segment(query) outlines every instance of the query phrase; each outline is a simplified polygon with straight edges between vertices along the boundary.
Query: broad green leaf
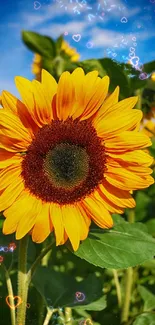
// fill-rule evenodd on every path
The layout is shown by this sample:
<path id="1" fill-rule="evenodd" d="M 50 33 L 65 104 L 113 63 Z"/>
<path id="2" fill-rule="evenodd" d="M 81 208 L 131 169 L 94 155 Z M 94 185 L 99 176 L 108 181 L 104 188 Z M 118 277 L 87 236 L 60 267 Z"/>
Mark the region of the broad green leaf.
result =
<path id="1" fill-rule="evenodd" d="M 54 307 L 73 307 L 84 306 L 83 309 L 89 309 L 89 304 L 97 302 L 96 309 L 98 305 L 99 311 L 101 307 L 100 305 L 101 303 L 98 299 L 103 296 L 102 289 L 102 284 L 100 280 L 94 274 L 90 274 L 87 279 L 80 282 L 78 282 L 72 277 L 63 273 L 54 271 L 49 269 L 50 268 L 39 266 L 37 270 L 33 277 L 32 282 L 43 298 L 46 305 L 50 307 L 50 306 Z M 81 293 L 81 297 L 77 297 L 76 293 Z M 105 301 L 103 298 L 103 303 L 105 307 Z M 91 305 L 90 308 L 91 311 Z"/>
<path id="2" fill-rule="evenodd" d="M 124 72 L 122 68 L 118 63 L 114 61 L 109 58 L 103 58 L 105 59 L 100 59 L 98 60 L 100 63 L 102 67 L 110 78 L 110 91 L 112 91 L 114 90 L 116 86 L 120 86 L 120 97 L 123 98 L 130 96 L 130 92 L 129 79 Z"/>
<path id="3" fill-rule="evenodd" d="M 146 86 L 147 82 L 146 80 L 141 80 L 140 77 L 134 77 L 130 78 L 130 87 L 131 87 L 133 91 L 138 89 L 143 88 Z"/>
<path id="4" fill-rule="evenodd" d="M 155 71 L 155 60 L 144 64 L 143 66 L 143 70 L 147 73 L 153 73 L 151 72 Z"/>
<path id="5" fill-rule="evenodd" d="M 133 324 L 134 325 L 155 325 L 155 314 L 148 313 L 144 313 L 146 314 L 143 314 L 137 317 Z"/>
<path id="6" fill-rule="evenodd" d="M 107 73 L 99 61 L 100 60 L 94 59 L 91 59 L 87 60 L 78 62 L 78 65 L 84 69 L 85 73 L 92 72 L 90 71 L 97 70 L 99 72 L 99 76 L 101 77 L 105 77 L 103 76 L 107 75 Z"/>
<path id="7" fill-rule="evenodd" d="M 78 306 L 78 309 L 83 309 L 87 310 L 100 311 L 106 308 L 106 300 L 105 296 L 102 296 L 102 297 L 95 301 L 87 305 L 84 305 Z"/>
<path id="8" fill-rule="evenodd" d="M 147 260 L 152 259 L 155 254 L 155 240 L 148 233 L 144 231 L 143 227 L 137 223 L 133 224 L 125 223 L 121 223 L 117 225 L 112 229 L 108 230 L 97 229 L 91 230 L 87 239 L 82 242 L 78 250 L 74 254 L 79 257 L 86 260 L 90 263 L 103 268 L 114 268 L 112 269 L 126 268 L 130 266 L 135 266 L 142 263 Z"/>
<path id="9" fill-rule="evenodd" d="M 113 214 L 112 216 L 114 223 L 115 227 L 117 224 L 124 223 L 126 222 L 124 218 L 122 218 L 124 217 L 118 214 Z"/>
<path id="10" fill-rule="evenodd" d="M 144 286 L 140 285 L 138 286 L 138 290 L 140 294 L 140 295 L 144 302 L 144 309 L 142 310 L 146 311 L 150 310 L 155 309 L 155 295 L 152 293 L 147 289 Z"/>
<path id="11" fill-rule="evenodd" d="M 29 31 L 22 31 L 22 39 L 27 47 L 34 52 L 39 54 L 48 58 L 52 58 L 55 57 L 56 54 L 55 43 L 50 37 L 41 35 L 37 33 Z"/>

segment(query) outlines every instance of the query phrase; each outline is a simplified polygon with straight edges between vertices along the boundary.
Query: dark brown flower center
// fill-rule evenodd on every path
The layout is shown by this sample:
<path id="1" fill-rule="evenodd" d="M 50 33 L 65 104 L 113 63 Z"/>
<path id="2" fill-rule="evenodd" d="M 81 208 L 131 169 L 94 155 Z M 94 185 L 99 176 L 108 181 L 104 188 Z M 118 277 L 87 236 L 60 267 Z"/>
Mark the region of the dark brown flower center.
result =
<path id="1" fill-rule="evenodd" d="M 82 199 L 94 191 L 95 187 L 103 180 L 105 168 L 106 158 L 104 146 L 101 145 L 101 141 L 97 136 L 96 131 L 89 121 L 85 121 L 73 120 L 70 118 L 65 121 L 54 120 L 50 125 L 46 125 L 41 129 L 39 131 L 29 147 L 22 163 L 22 176 L 25 183 L 25 187 L 29 189 L 30 192 L 45 202 L 53 202 L 61 204 L 66 204 L 73 203 Z"/>
<path id="2" fill-rule="evenodd" d="M 89 157 L 85 149 L 73 144 L 66 143 L 62 143 L 55 146 L 55 148 L 49 151 L 46 156 L 44 164 L 44 169 L 45 173 L 48 177 L 52 185 L 58 188 L 70 189 L 71 191 L 74 186 L 78 186 L 84 181 L 85 181 L 89 171 Z"/>

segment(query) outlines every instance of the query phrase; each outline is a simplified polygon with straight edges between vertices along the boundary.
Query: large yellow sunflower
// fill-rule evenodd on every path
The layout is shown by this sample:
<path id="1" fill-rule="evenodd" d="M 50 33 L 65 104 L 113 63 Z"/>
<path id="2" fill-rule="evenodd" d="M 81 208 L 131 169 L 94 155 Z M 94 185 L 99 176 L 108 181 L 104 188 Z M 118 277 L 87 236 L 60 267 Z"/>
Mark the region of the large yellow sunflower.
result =
<path id="1" fill-rule="evenodd" d="M 80 241 L 85 239 L 88 235 L 89 227 L 92 219 L 100 228 L 109 228 L 113 226 L 111 213 L 122 213 L 125 207 L 132 208 L 136 205 L 130 194 L 131 190 L 146 188 L 154 182 L 150 174 L 152 170 L 147 166 L 151 165 L 153 159 L 141 149 L 151 146 L 151 142 L 147 135 L 138 132 L 142 114 L 140 110 L 132 109 L 137 101 L 137 97 L 132 97 L 118 102 L 119 87 L 107 98 L 109 82 L 109 77 L 98 78 L 98 71 L 89 72 L 86 76 L 81 68 L 76 68 L 72 74 L 64 71 L 57 85 L 54 78 L 43 69 L 41 83 L 35 80 L 31 82 L 23 77 L 15 77 L 16 85 L 21 96 L 22 102 L 5 90 L 2 94 L 2 103 L 3 107 L 0 111 L 0 193 L 0 209 L 6 218 L 4 222 L 3 233 L 8 235 L 16 231 L 16 239 L 20 239 L 31 231 L 33 241 L 39 243 L 44 241 L 54 229 L 57 245 L 64 244 L 69 238 L 74 250 L 78 249 Z"/>

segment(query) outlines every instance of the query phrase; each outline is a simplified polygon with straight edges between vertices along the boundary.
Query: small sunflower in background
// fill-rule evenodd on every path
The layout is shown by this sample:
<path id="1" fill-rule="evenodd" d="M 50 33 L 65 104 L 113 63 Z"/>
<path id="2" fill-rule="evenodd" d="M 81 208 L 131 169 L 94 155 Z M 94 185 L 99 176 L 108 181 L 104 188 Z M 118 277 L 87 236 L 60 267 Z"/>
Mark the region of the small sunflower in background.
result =
<path id="1" fill-rule="evenodd" d="M 70 58 L 71 62 L 75 62 L 79 61 L 80 57 L 80 55 L 76 50 L 75 48 L 71 48 L 69 44 L 64 40 L 63 39 L 61 47 L 61 51 L 64 51 Z"/>
<path id="2" fill-rule="evenodd" d="M 20 239 L 31 232 L 33 242 L 42 243 L 54 230 L 56 239 L 56 245 L 62 245 L 69 239 L 74 250 L 78 249 L 80 241 L 87 238 L 92 219 L 100 228 L 109 228 L 113 227 L 112 213 L 123 213 L 125 208 L 133 208 L 136 204 L 130 193 L 134 190 L 146 188 L 155 182 L 150 175 L 152 171 L 149 167 L 154 159 L 142 150 L 152 144 L 148 136 L 138 131 L 142 115 L 141 111 L 133 108 L 137 101 L 137 97 L 128 98 L 119 102 L 119 86 L 108 97 L 109 77 L 100 78 L 96 70 L 85 75 L 83 69 L 77 68 L 73 73 L 63 72 L 58 83 L 47 71 L 42 70 L 41 83 L 35 80 L 31 81 L 17 76 L 15 80 L 22 102 L 5 90 L 2 94 L 2 103 L 3 107 L 0 111 L 0 209 L 6 218 L 3 227 L 3 234 L 10 234 L 16 232 L 16 239 Z"/>
<path id="3" fill-rule="evenodd" d="M 142 132 L 143 132 L 151 138 L 151 137 L 155 137 L 155 120 L 153 119 L 151 120 L 147 120 L 143 121 L 142 125 L 141 126 Z"/>
<path id="4" fill-rule="evenodd" d="M 71 62 L 77 62 L 79 60 L 80 56 L 80 55 L 76 50 L 75 48 L 71 48 L 69 44 L 64 40 L 62 40 L 61 48 L 60 50 L 60 54 L 64 52 L 66 54 L 67 54 L 70 59 Z M 32 65 L 32 72 L 35 76 L 36 80 L 40 81 L 41 79 L 42 60 L 42 56 L 37 53 L 35 53 Z"/>

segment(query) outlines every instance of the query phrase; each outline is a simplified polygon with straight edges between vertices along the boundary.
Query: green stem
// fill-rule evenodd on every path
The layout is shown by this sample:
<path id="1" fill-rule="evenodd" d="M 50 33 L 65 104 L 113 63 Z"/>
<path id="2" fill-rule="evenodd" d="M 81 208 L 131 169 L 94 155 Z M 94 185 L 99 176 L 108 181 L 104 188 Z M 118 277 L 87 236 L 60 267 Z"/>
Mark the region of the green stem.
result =
<path id="1" fill-rule="evenodd" d="M 138 96 L 138 101 L 135 107 L 136 109 L 140 109 L 141 111 L 142 107 L 142 95 L 143 89 L 138 89 L 135 91 L 135 95 Z"/>
<path id="2" fill-rule="evenodd" d="M 29 235 L 27 235 L 19 241 L 19 248 L 18 267 L 18 296 L 22 299 L 22 303 L 18 306 L 17 311 L 17 325 L 21 324 L 24 325 L 25 325 L 26 317 L 26 308 L 28 292 L 29 282 L 28 284 L 27 267 L 27 252 Z"/>
<path id="3" fill-rule="evenodd" d="M 39 303 L 39 321 L 38 325 L 42 325 L 44 316 L 45 309 L 45 305 L 44 300 L 42 297 L 43 296 L 40 296 Z M 50 252 L 49 250 L 47 254 L 46 252 L 46 255 L 42 258 L 41 265 L 44 266 L 48 266 L 49 259 L 52 251 L 51 249 Z M 45 241 L 44 244 L 44 250 L 47 246 L 47 241 Z"/>
<path id="4" fill-rule="evenodd" d="M 47 311 L 47 312 L 43 325 L 48 325 L 53 313 L 56 311 L 53 309 L 48 308 Z"/>
<path id="5" fill-rule="evenodd" d="M 116 290 L 118 302 L 119 309 L 120 308 L 122 304 L 122 300 L 121 289 L 119 281 L 118 274 L 117 270 L 113 269 L 112 271 L 113 271 L 114 278 Z"/>
<path id="6" fill-rule="evenodd" d="M 131 296 L 132 287 L 133 279 L 133 271 L 132 267 L 130 267 L 126 270 L 125 281 L 125 293 L 124 302 L 122 310 L 121 320 L 121 324 L 127 322 L 129 317 L 130 302 Z"/>
<path id="7" fill-rule="evenodd" d="M 7 287 L 10 303 L 10 304 L 12 308 L 10 308 L 11 321 L 11 325 L 16 325 L 15 310 L 14 297 L 12 284 L 11 279 L 9 273 L 4 264 L 1 265 L 5 273 L 5 275 Z"/>
<path id="8" fill-rule="evenodd" d="M 121 324 L 127 322 L 129 317 L 129 313 L 131 298 L 132 289 L 133 281 L 133 269 L 134 268 L 130 267 L 126 270 L 125 277 L 125 294 L 124 301 L 122 309 L 121 322 Z M 129 215 L 128 214 L 128 219 L 129 223 L 134 223 L 135 219 L 135 210 L 133 209 L 131 209 Z"/>
<path id="9" fill-rule="evenodd" d="M 64 314 L 61 308 L 60 309 L 59 307 L 58 312 L 60 316 L 58 318 L 58 323 L 61 324 L 62 324 L 62 321 L 64 325 L 65 323 L 65 319 Z"/>
<path id="10" fill-rule="evenodd" d="M 134 209 L 130 209 L 130 214 L 129 212 L 128 219 L 129 223 L 134 223 L 135 219 L 135 210 Z"/>

